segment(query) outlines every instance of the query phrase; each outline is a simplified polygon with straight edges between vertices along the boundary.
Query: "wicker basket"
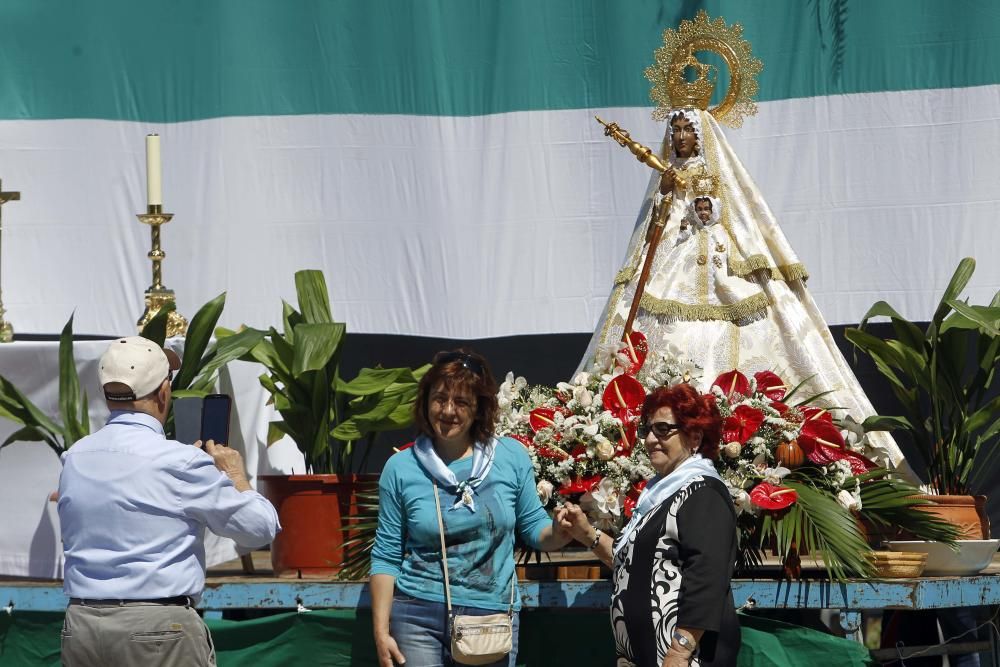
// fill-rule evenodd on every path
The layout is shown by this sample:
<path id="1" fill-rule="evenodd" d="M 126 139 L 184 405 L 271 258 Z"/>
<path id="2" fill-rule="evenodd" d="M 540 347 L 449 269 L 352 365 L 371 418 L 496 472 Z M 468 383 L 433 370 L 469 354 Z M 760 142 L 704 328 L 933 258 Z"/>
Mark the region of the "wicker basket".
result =
<path id="1" fill-rule="evenodd" d="M 878 577 L 885 578 L 917 578 L 922 574 L 927 560 L 927 554 L 889 551 L 877 551 L 872 554 L 872 560 Z"/>

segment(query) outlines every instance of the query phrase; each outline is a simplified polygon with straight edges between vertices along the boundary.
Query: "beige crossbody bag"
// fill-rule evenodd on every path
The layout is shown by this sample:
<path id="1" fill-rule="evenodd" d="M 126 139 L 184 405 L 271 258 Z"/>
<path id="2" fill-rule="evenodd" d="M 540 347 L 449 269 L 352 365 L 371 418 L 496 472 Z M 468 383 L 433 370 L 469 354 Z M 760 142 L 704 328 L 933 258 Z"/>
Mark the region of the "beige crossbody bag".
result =
<path id="1" fill-rule="evenodd" d="M 440 539 L 447 611 L 452 624 L 451 639 L 451 653 L 455 662 L 466 665 L 483 665 L 499 661 L 512 650 L 512 622 L 516 573 L 512 576 L 510 605 L 507 613 L 498 613 L 484 616 L 458 615 L 453 614 L 450 593 L 450 588 L 443 522 L 437 484 L 434 481 L 434 489 Z"/>

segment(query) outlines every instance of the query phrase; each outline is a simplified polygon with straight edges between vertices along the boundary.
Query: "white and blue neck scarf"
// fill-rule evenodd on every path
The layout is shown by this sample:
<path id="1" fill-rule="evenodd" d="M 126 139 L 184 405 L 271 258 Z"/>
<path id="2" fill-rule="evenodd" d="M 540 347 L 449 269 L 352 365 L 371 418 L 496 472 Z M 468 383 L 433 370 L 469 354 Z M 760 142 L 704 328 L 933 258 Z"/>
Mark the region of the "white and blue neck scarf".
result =
<path id="1" fill-rule="evenodd" d="M 449 512 L 464 506 L 471 512 L 476 512 L 474 497 L 475 490 L 486 478 L 492 466 L 498 441 L 494 437 L 487 443 L 474 443 L 471 474 L 467 480 L 459 481 L 437 453 L 434 448 L 432 439 L 424 434 L 416 439 L 413 450 L 418 462 L 444 489 L 456 495 L 456 500 Z"/>
<path id="2" fill-rule="evenodd" d="M 704 458 L 700 453 L 694 453 L 675 468 L 672 472 L 665 476 L 657 475 L 650 479 L 640 495 L 630 520 L 614 543 L 614 550 L 615 556 L 628 541 L 629 535 L 636 530 L 643 517 L 657 508 L 660 504 L 685 486 L 695 478 L 701 476 L 721 479 L 711 460 Z"/>

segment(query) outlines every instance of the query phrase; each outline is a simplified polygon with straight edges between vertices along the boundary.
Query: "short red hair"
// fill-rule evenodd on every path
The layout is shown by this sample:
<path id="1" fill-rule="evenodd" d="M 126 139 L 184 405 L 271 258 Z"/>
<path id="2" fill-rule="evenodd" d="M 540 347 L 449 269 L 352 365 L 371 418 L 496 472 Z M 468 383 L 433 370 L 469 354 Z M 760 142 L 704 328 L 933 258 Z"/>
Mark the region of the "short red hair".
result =
<path id="1" fill-rule="evenodd" d="M 696 433 L 702 433 L 701 445 L 698 451 L 705 457 L 713 460 L 717 458 L 722 435 L 723 422 L 714 397 L 709 394 L 700 394 L 691 384 L 682 383 L 669 387 L 660 387 L 649 394 L 644 401 L 641 416 L 643 421 L 647 422 L 657 410 L 666 407 L 673 413 L 673 418 L 682 433 L 691 436 Z"/>

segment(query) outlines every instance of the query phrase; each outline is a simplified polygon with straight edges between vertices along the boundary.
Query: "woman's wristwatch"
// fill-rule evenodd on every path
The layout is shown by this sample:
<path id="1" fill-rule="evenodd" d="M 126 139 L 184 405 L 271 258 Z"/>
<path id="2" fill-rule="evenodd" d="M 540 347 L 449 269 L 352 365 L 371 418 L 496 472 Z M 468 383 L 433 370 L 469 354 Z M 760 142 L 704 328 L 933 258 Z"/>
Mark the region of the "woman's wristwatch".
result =
<path id="1" fill-rule="evenodd" d="M 675 629 L 672 634 L 672 640 L 685 650 L 693 653 L 696 647 L 696 643 L 685 635 Z"/>
<path id="2" fill-rule="evenodd" d="M 588 548 L 588 549 L 592 551 L 598 546 L 602 532 L 600 529 L 595 529 L 595 534 L 593 539 Z"/>

